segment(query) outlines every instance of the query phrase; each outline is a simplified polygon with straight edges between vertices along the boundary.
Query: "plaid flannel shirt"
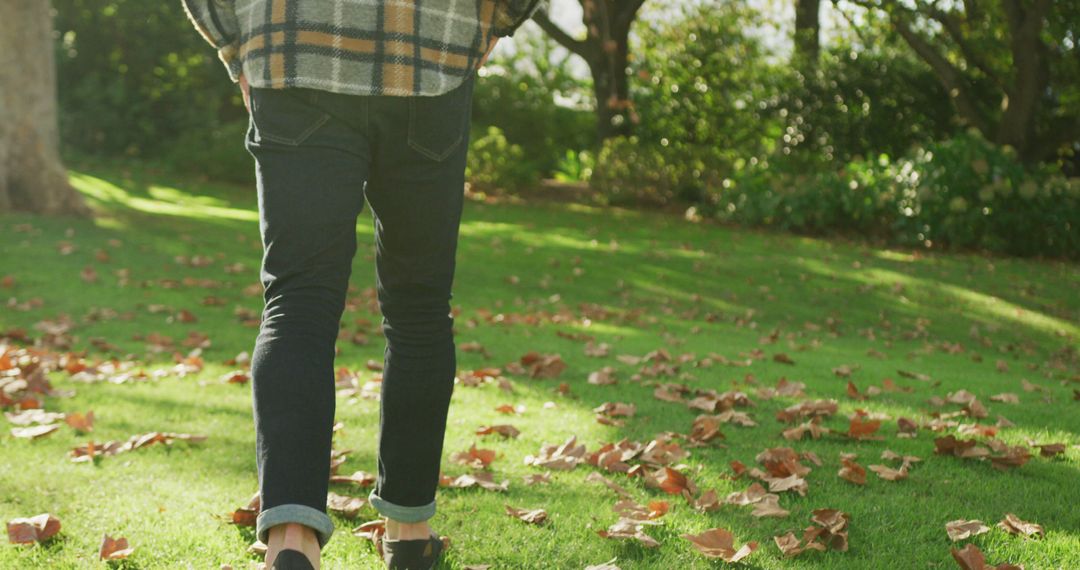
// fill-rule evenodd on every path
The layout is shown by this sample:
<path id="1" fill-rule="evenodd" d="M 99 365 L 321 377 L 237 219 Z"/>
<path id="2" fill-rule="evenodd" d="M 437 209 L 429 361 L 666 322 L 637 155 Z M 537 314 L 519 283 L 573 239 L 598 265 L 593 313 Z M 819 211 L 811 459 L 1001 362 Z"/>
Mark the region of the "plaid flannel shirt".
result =
<path id="1" fill-rule="evenodd" d="M 436 95 L 450 91 L 476 70 L 493 36 L 509 37 L 547 0 L 182 0 L 185 12 L 200 34 L 214 47 L 235 83 L 243 73 L 250 86 L 268 88 L 305 87 L 356 95 Z"/>

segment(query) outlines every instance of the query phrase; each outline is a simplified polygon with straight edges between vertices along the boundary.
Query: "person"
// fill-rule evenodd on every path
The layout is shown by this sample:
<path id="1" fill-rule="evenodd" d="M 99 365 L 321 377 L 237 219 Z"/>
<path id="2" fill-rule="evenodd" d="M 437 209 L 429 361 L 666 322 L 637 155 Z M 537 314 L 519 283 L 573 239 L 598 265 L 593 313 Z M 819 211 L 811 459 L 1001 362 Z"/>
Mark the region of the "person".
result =
<path id="1" fill-rule="evenodd" d="M 244 145 L 255 161 L 260 234 L 264 248 L 259 275 L 264 289 L 264 312 L 250 363 L 261 510 L 256 523 L 257 538 L 266 545 L 267 568 L 319 568 L 320 554 L 335 530 L 326 508 L 335 408 L 334 356 L 356 244 L 356 220 L 366 201 L 371 206 L 375 235 L 376 288 L 385 340 L 376 479 L 368 500 L 385 519 L 382 554 L 389 568 L 431 568 L 442 553 L 442 543 L 427 521 L 434 515 L 447 413 L 456 369 L 450 302 L 464 192 L 464 174 L 475 76 L 500 37 L 510 37 L 540 6 L 540 0 L 182 0 L 186 16 L 218 54 L 232 81 L 240 85 L 250 121 Z"/>

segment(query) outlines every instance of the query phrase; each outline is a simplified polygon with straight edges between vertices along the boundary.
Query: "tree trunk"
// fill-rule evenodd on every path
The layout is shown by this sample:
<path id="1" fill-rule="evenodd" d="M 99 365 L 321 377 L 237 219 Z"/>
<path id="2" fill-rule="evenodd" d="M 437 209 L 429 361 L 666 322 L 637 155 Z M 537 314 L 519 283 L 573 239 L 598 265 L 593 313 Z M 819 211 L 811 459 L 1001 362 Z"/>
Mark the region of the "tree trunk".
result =
<path id="1" fill-rule="evenodd" d="M 1047 47 L 1041 37 L 1045 13 L 1049 11 L 1049 6 L 1037 4 L 1033 7 L 1025 10 L 1021 3 L 1007 3 L 1006 12 L 1010 29 L 1010 47 L 1013 57 L 1013 80 L 1007 88 L 1003 101 L 1003 113 L 996 138 L 999 144 L 1008 144 L 1014 147 L 1023 159 L 1030 161 L 1041 159 L 1037 152 L 1035 125 L 1039 110 L 1040 100 L 1049 82 L 1049 67 L 1047 59 Z"/>
<path id="2" fill-rule="evenodd" d="M 600 144 L 609 137 L 632 134 L 632 122 L 630 116 L 629 82 L 625 71 L 628 63 L 628 30 L 619 30 L 615 29 L 607 49 L 601 49 L 588 61 L 594 84 L 594 92 L 597 104 L 597 140 Z"/>
<path id="3" fill-rule="evenodd" d="M 820 47 L 820 0 L 795 0 L 795 12 L 794 63 L 797 69 L 804 72 L 815 68 L 819 57 Z"/>
<path id="4" fill-rule="evenodd" d="M 549 19 L 544 11 L 538 11 L 532 19 L 547 33 L 560 44 L 584 59 L 589 66 L 594 83 L 594 94 L 596 98 L 597 136 L 599 144 L 609 137 L 630 134 L 637 119 L 629 95 L 629 81 L 626 71 L 629 55 L 629 33 L 638 12 L 645 0 L 579 0 L 583 8 L 583 21 L 588 31 L 585 40 L 576 40 Z"/>
<path id="5" fill-rule="evenodd" d="M 1 0 L 0 5 L 0 211 L 24 211 L 48 214 L 73 214 L 87 216 L 91 214 L 81 195 L 72 188 L 59 156 L 59 140 L 57 120 L 56 76 L 50 2 L 42 0 Z"/>

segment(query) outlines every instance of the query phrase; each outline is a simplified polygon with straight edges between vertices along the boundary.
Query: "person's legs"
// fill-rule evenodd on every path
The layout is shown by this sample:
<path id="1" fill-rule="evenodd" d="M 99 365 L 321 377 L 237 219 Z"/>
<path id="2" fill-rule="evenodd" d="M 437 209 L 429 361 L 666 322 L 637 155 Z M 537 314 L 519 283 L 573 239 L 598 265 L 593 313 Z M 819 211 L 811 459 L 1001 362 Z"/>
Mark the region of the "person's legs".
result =
<path id="1" fill-rule="evenodd" d="M 288 546 L 289 536 L 271 542 L 270 531 L 296 529 L 294 522 L 313 530 L 321 550 L 335 530 L 326 510 L 335 404 L 334 367 L 335 346 L 356 247 L 356 220 L 364 205 L 363 190 L 370 167 L 370 147 L 362 126 L 366 124 L 366 98 L 328 97 L 326 93 L 303 89 L 251 89 L 251 125 L 245 145 L 256 160 L 260 227 L 264 250 L 260 275 L 264 288 L 265 310 L 252 356 L 251 369 L 261 508 L 255 527 L 259 540 L 277 549 Z"/>
<path id="2" fill-rule="evenodd" d="M 456 369 L 456 355 L 450 311 L 458 234 L 464 199 L 464 174 L 473 83 L 472 76 L 456 89 L 437 97 L 382 98 L 372 98 L 371 127 L 374 150 L 371 177 L 365 193 L 375 218 L 377 288 L 386 342 L 383 373 L 377 481 L 369 497 L 373 506 L 388 519 L 388 538 L 398 538 L 399 524 L 422 524 L 435 514 L 435 496 L 438 485 L 447 415 Z M 420 529 L 417 538 L 428 535 Z"/>

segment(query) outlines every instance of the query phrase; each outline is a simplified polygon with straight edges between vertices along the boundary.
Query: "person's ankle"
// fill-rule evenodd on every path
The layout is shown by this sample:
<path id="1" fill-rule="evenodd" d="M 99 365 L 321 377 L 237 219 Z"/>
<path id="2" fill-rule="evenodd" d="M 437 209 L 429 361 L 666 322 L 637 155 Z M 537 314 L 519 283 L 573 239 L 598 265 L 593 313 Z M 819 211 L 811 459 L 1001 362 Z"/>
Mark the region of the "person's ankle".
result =
<path id="1" fill-rule="evenodd" d="M 279 552 L 286 549 L 296 550 L 305 554 L 316 570 L 320 568 L 321 549 L 314 529 L 298 523 L 285 523 L 271 528 L 266 560 L 267 568 L 271 565 Z"/>
<path id="2" fill-rule="evenodd" d="M 392 540 L 408 540 L 423 539 L 431 536 L 432 530 L 427 520 L 414 523 L 408 523 L 394 520 L 390 518 L 386 518 L 385 526 L 386 538 Z"/>

